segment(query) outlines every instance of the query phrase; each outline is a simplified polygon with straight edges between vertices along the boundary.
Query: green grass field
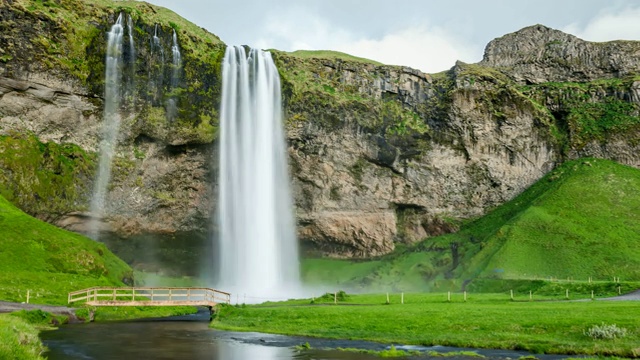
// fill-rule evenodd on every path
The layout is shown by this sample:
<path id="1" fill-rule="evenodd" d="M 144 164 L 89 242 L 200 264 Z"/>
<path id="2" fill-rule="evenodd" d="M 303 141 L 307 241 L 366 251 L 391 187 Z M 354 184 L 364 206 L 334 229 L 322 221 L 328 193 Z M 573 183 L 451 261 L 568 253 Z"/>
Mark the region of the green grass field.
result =
<path id="1" fill-rule="evenodd" d="M 24 213 L 0 196 L 0 300 L 21 302 L 26 301 L 27 291 L 30 291 L 30 303 L 53 304 L 67 304 L 67 292 L 95 286 L 123 286 L 122 279 L 132 277 L 132 270 L 126 264 L 115 256 L 102 244 L 75 233 L 63 230 L 34 218 Z"/>
<path id="2" fill-rule="evenodd" d="M 459 232 L 430 239 L 380 258 L 366 261 L 357 261 L 326 259 L 304 259 L 302 265 L 302 278 L 306 284 L 359 291 L 458 291 L 466 283 L 477 291 L 492 291 L 498 281 L 527 280 L 534 289 L 540 280 L 559 279 L 611 281 L 617 276 L 626 281 L 640 281 L 640 170 L 602 159 L 583 159 L 564 163 L 514 199 L 498 207 L 481 218 L 464 224 Z M 454 243 L 458 245 L 456 262 L 451 248 Z"/>
<path id="3" fill-rule="evenodd" d="M 525 350 L 538 353 L 601 355 L 631 357 L 640 355 L 640 321 L 632 315 L 640 311 L 640 302 L 587 301 L 583 302 L 553 301 L 526 301 L 511 301 L 503 294 L 471 294 L 465 303 L 461 294 L 456 294 L 450 303 L 446 301 L 447 294 L 411 294 L 405 294 L 405 304 L 400 304 L 400 294 L 394 294 L 390 299 L 391 304 L 386 305 L 386 294 L 351 295 L 338 305 L 328 304 L 310 304 L 311 299 L 251 306 L 224 306 L 212 323 L 213 328 L 237 331 L 252 331 L 329 338 L 376 341 L 389 344 L 443 345 L 461 347 Z M 626 337 L 609 340 L 601 339 L 596 340 L 584 334 L 589 328 L 603 323 L 627 329 Z"/>

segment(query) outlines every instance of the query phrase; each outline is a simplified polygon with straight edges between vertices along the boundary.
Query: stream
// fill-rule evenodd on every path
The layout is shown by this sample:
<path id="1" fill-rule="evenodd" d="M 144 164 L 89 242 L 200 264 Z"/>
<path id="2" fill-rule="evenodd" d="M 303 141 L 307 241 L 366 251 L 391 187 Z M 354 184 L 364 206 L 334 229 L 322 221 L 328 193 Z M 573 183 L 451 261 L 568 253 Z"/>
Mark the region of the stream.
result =
<path id="1" fill-rule="evenodd" d="M 86 359 L 116 359 L 120 360 L 135 359 L 168 359 L 249 360 L 253 359 L 268 360 L 278 359 L 325 360 L 371 360 L 380 358 L 372 355 L 333 350 L 320 350 L 330 348 L 357 348 L 373 350 L 385 350 L 387 345 L 371 342 L 340 340 L 333 340 L 254 333 L 220 331 L 209 328 L 209 315 L 207 311 L 202 311 L 197 314 L 192 315 L 159 319 L 65 325 L 56 330 L 41 332 L 40 337 L 49 350 L 45 355 L 49 360 Z M 529 354 L 523 352 L 491 350 L 472 350 L 491 359 L 515 359 Z M 408 347 L 396 346 L 400 349 L 425 350 L 433 350 L 444 352 L 467 350 L 463 349 L 440 347 Z M 292 348 L 308 342 L 313 349 L 300 351 Z M 476 357 L 462 356 L 446 357 L 446 359 L 479 359 Z M 548 360 L 562 358 L 557 356 L 536 356 Z M 414 359 L 428 359 L 434 357 L 420 356 Z"/>

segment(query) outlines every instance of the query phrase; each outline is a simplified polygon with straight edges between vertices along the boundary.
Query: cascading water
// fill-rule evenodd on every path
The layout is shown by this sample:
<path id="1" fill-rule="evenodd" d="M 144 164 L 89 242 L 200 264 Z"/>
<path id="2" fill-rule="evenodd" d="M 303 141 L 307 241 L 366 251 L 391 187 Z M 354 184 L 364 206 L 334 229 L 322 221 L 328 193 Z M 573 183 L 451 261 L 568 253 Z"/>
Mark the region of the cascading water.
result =
<path id="1" fill-rule="evenodd" d="M 99 238 L 99 222 L 104 214 L 107 187 L 111 174 L 111 165 L 116 145 L 120 122 L 121 76 L 123 45 L 123 32 L 122 14 L 120 14 L 108 35 L 106 58 L 105 93 L 104 100 L 105 104 L 102 131 L 102 137 L 99 150 L 100 155 L 96 178 L 94 183 L 93 194 L 90 207 L 92 219 L 89 225 L 89 236 L 95 240 Z"/>
<path id="2" fill-rule="evenodd" d="M 279 74 L 269 52 L 251 49 L 248 58 L 244 47 L 228 47 L 223 62 L 223 85 L 220 115 L 219 194 L 218 222 L 219 226 L 218 269 L 218 286 L 223 289 L 252 297 L 281 297 L 290 292 L 298 290 L 299 276 L 298 250 L 292 211 L 292 202 L 287 165 L 287 155 L 282 124 L 282 110 Z"/>
<path id="3" fill-rule="evenodd" d="M 164 95 L 164 91 L 163 87 L 164 83 L 164 65 L 165 61 L 164 50 L 161 40 L 158 35 L 158 24 L 156 24 L 151 42 L 151 46 L 152 60 L 150 61 L 149 76 L 149 89 L 151 94 L 153 94 L 153 101 L 154 105 L 162 104 L 162 100 Z"/>
<path id="4" fill-rule="evenodd" d="M 181 60 L 181 55 L 179 47 L 176 33 L 174 28 L 173 32 L 172 55 L 172 63 L 171 88 L 171 92 L 178 88 L 179 82 L 182 63 Z M 177 101 L 174 94 L 168 99 L 167 110 L 167 116 L 169 120 L 174 120 L 177 112 Z"/>
<path id="5" fill-rule="evenodd" d="M 133 23 L 131 15 L 127 15 L 127 29 L 129 37 L 129 60 L 128 77 L 125 91 L 128 104 L 133 108 L 135 107 L 135 77 L 136 57 L 136 53 L 133 34 Z"/>

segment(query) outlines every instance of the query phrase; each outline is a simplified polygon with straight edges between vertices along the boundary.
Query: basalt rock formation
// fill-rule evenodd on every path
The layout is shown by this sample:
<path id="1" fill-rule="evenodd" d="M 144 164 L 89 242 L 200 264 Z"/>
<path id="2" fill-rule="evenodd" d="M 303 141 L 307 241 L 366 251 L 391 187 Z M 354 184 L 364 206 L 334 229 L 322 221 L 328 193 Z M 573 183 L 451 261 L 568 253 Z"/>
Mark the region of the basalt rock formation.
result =
<path id="1" fill-rule="evenodd" d="M 640 42 L 591 43 L 538 24 L 490 42 L 480 64 L 458 63 L 444 73 L 428 74 L 407 67 L 387 66 L 337 53 L 272 52 L 281 75 L 299 238 L 307 252 L 338 257 L 369 257 L 391 252 L 398 242 L 410 243 L 457 230 L 459 222 L 480 216 L 517 195 L 563 160 L 594 155 L 640 168 Z M 103 107 L 105 34 L 120 12 L 132 15 L 137 48 L 133 76 L 134 94 L 122 108 L 123 120 L 102 230 L 115 239 L 159 239 L 173 243 L 195 238 L 205 239 L 217 231 L 210 221 L 216 200 L 216 149 L 221 61 L 225 46 L 219 39 L 167 10 L 141 2 L 7 0 L 0 5 L 0 187 L 3 195 L 27 212 L 58 225 L 82 232 L 92 215 L 88 211 L 91 184 L 95 170 Z M 173 29 L 181 46 L 182 79 L 173 87 L 169 56 L 163 64 L 151 40 L 157 23 L 164 53 L 170 53 Z M 169 118 L 165 107 L 168 99 L 175 99 L 177 113 Z"/>

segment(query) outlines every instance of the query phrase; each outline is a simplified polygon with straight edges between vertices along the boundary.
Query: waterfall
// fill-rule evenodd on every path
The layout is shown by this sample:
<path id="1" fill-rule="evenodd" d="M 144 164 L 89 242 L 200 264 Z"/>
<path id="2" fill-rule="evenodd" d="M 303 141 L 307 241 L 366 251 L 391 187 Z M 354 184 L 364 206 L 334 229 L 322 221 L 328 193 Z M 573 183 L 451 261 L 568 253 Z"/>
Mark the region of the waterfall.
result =
<path id="1" fill-rule="evenodd" d="M 153 44 L 154 48 L 159 50 L 161 55 L 161 63 L 164 64 L 164 50 L 161 44 L 160 39 L 158 36 L 158 24 L 155 24 L 155 26 L 153 38 Z"/>
<path id="2" fill-rule="evenodd" d="M 99 238 L 99 221 L 104 216 L 107 187 L 111 174 L 111 168 L 112 160 L 115 150 L 120 123 L 121 76 L 123 44 L 123 33 L 122 14 L 120 14 L 108 35 L 105 65 L 105 82 L 104 113 L 102 129 L 102 137 L 99 149 L 99 161 L 90 208 L 92 217 L 89 227 L 89 236 L 95 240 Z"/>
<path id="3" fill-rule="evenodd" d="M 154 106 L 162 104 L 161 100 L 164 95 L 164 91 L 163 87 L 164 81 L 164 61 L 165 63 L 164 50 L 161 41 L 158 35 L 158 25 L 156 23 L 151 43 L 151 47 L 152 59 L 150 60 L 149 77 L 149 91 L 153 96 L 153 102 Z"/>
<path id="4" fill-rule="evenodd" d="M 283 297 L 285 292 L 297 290 L 299 279 L 298 251 L 287 165 L 287 157 L 282 120 L 282 110 L 279 75 L 269 52 L 251 49 L 248 58 L 244 47 L 228 47 L 223 62 L 223 84 L 220 114 L 219 189 L 218 220 L 219 229 L 218 266 L 218 286 L 223 290 L 254 297 Z"/>
<path id="5" fill-rule="evenodd" d="M 133 23 L 131 15 L 127 15 L 127 28 L 129 36 L 129 49 L 128 76 L 126 88 L 126 95 L 128 102 L 131 106 L 131 108 L 135 108 L 135 80 L 136 58 L 136 54 L 133 33 Z"/>
<path id="6" fill-rule="evenodd" d="M 172 55 L 172 67 L 171 84 L 171 88 L 172 96 L 168 99 L 167 110 L 167 116 L 170 121 L 174 120 L 177 113 L 177 100 L 174 91 L 178 88 L 182 64 L 181 59 L 181 55 L 180 50 L 178 44 L 177 35 L 174 28 L 173 32 Z"/>

